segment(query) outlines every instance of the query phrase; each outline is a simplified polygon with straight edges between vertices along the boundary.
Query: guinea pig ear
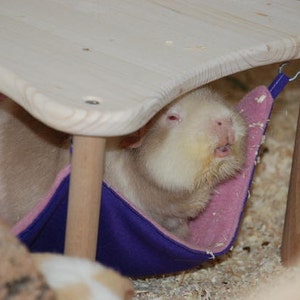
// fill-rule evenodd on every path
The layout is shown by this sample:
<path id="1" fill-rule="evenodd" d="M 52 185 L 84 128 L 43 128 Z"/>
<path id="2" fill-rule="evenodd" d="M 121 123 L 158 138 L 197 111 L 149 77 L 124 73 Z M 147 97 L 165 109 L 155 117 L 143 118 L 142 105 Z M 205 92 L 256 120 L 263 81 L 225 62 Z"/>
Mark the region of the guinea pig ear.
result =
<path id="1" fill-rule="evenodd" d="M 132 149 L 140 147 L 144 138 L 146 132 L 146 128 L 144 127 L 137 131 L 125 136 L 121 139 L 120 144 L 119 144 L 121 148 L 127 148 Z"/>

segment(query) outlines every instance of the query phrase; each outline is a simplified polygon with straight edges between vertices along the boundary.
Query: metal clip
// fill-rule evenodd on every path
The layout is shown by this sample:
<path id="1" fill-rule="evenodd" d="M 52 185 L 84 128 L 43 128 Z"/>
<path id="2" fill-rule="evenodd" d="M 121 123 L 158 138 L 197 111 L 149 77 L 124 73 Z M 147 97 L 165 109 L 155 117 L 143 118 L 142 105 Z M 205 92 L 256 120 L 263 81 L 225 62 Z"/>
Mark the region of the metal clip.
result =
<path id="1" fill-rule="evenodd" d="M 289 62 L 287 62 L 283 63 L 282 65 L 280 65 L 278 73 L 280 74 L 283 73 L 283 69 L 287 64 L 288 66 Z M 299 75 L 300 77 L 300 71 L 298 71 L 293 77 L 289 78 L 289 82 L 294 81 Z"/>
<path id="2" fill-rule="evenodd" d="M 273 98 L 274 100 L 288 83 L 295 80 L 300 74 L 300 71 L 297 72 L 293 77 L 289 77 L 285 74 L 283 72 L 283 68 L 290 62 L 286 62 L 281 65 L 280 65 L 277 77 L 274 80 L 270 85 L 269 88 L 269 90 Z"/>

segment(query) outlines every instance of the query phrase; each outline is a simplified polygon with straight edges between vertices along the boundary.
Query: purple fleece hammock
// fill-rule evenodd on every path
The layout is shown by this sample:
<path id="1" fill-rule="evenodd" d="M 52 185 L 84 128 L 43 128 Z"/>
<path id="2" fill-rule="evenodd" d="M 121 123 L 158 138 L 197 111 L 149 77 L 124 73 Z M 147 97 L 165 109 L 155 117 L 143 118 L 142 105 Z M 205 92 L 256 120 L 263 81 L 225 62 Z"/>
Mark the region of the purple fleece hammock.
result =
<path id="1" fill-rule="evenodd" d="M 273 98 L 268 88 L 261 86 L 252 91 L 241 100 L 238 107 L 248 123 L 249 131 L 247 154 L 247 161 L 242 171 L 234 178 L 224 183 L 217 188 L 208 207 L 190 225 L 190 238 L 188 242 L 181 241 L 132 206 L 103 182 L 103 187 L 99 230 L 97 254 L 97 260 L 104 264 L 113 268 L 128 276 L 145 276 L 175 272 L 192 268 L 208 260 L 213 259 L 225 253 L 231 248 L 236 237 L 239 225 L 246 202 L 249 197 L 249 187 L 252 180 L 256 159 L 272 108 Z M 70 167 L 68 166 L 58 174 L 55 182 L 49 192 L 36 206 L 32 211 L 13 228 L 13 232 L 34 252 L 54 252 L 63 253 L 64 247 L 68 195 Z"/>

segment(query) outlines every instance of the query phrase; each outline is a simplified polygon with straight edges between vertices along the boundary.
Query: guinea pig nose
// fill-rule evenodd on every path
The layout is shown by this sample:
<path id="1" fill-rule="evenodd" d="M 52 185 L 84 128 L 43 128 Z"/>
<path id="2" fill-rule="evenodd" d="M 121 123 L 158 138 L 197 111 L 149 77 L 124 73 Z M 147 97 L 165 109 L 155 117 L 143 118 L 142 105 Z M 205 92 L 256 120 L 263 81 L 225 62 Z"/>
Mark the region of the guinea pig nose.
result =
<path id="1" fill-rule="evenodd" d="M 223 158 L 229 156 L 231 153 L 231 145 L 229 144 L 225 144 L 227 145 L 220 146 L 216 148 L 214 152 L 215 156 L 216 157 Z"/>
<path id="2" fill-rule="evenodd" d="M 230 155 L 232 151 L 231 147 L 235 142 L 235 133 L 233 127 L 233 122 L 231 118 L 229 117 L 222 117 L 224 118 L 219 118 L 215 119 L 212 127 L 212 134 L 214 134 L 217 138 L 217 143 L 215 148 L 214 155 L 217 157 L 225 157 Z"/>
<path id="3" fill-rule="evenodd" d="M 233 122 L 231 118 L 229 117 L 222 117 L 224 118 L 219 118 L 215 119 L 212 128 L 212 134 L 216 135 L 217 136 L 219 141 L 218 145 L 223 145 L 230 144 L 230 145 L 234 144 L 235 140 L 235 135 L 233 127 Z"/>
<path id="4" fill-rule="evenodd" d="M 223 127 L 225 128 L 232 127 L 233 123 L 231 118 L 229 117 L 222 117 L 224 118 L 219 118 L 215 119 L 215 124 L 219 127 Z"/>

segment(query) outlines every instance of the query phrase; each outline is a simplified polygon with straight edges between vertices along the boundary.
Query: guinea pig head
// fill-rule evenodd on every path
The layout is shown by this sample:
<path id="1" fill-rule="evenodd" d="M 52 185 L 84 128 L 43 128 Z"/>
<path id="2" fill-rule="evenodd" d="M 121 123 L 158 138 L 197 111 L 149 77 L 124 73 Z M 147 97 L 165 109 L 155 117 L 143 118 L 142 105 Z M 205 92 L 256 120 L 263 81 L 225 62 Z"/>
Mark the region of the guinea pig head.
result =
<path id="1" fill-rule="evenodd" d="M 241 117 L 236 111 L 225 104 L 219 95 L 205 88 L 182 97 L 174 102 L 162 111 L 140 131 L 141 135 L 133 145 L 135 158 L 137 162 L 137 170 L 145 177 L 162 189 L 173 191 L 193 191 L 199 188 L 210 187 L 234 175 L 242 166 L 244 162 L 246 127 Z"/>

